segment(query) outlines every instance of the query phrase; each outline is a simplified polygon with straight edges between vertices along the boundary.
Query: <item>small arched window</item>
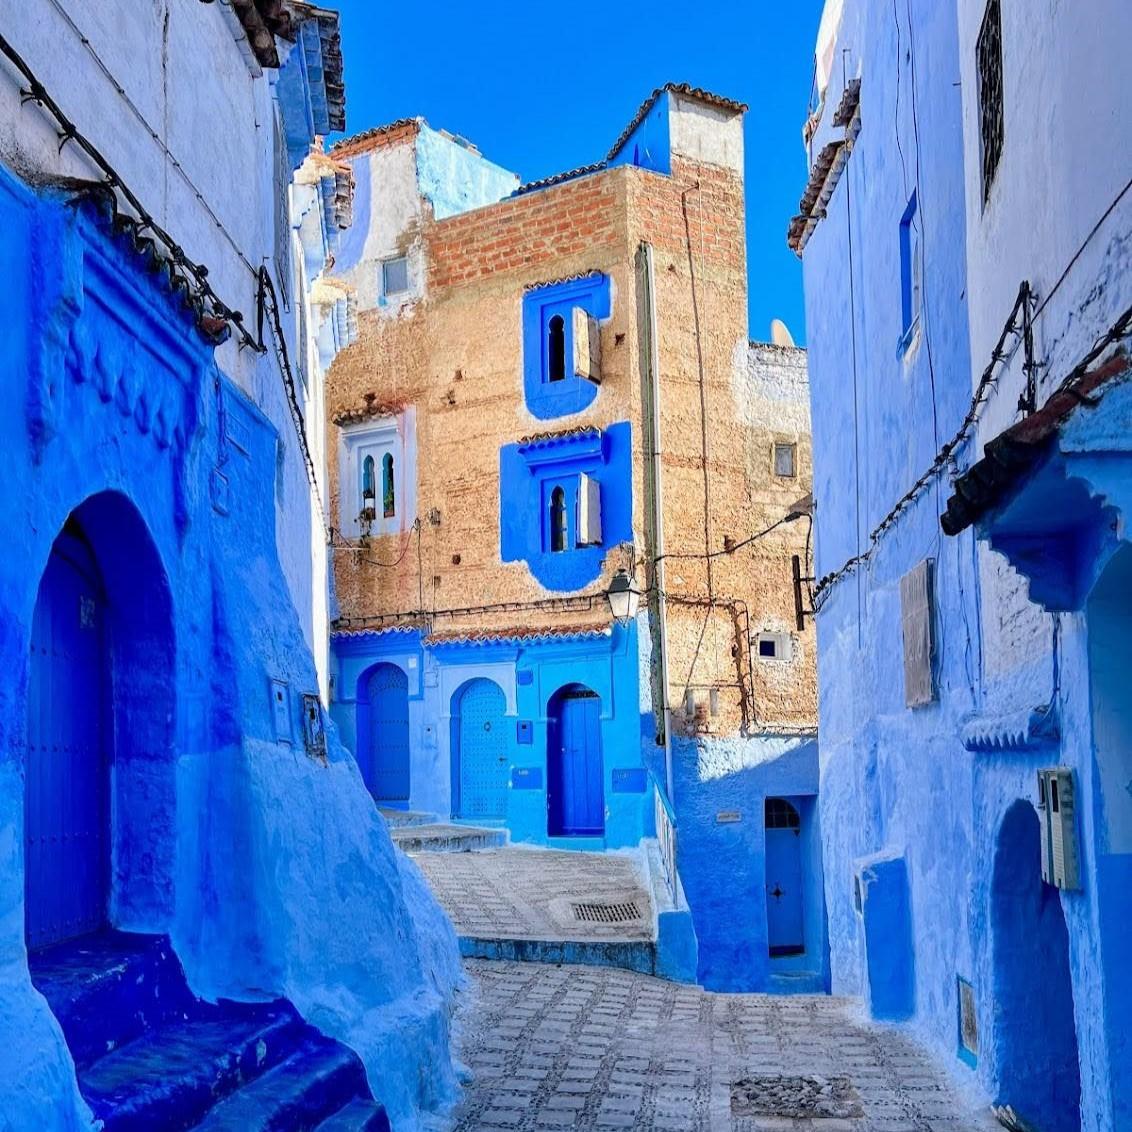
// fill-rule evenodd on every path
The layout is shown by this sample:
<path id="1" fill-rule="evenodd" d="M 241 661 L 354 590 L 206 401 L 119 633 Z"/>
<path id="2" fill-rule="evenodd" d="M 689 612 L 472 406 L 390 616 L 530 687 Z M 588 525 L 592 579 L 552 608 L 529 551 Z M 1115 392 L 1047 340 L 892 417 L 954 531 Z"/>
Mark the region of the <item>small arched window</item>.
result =
<path id="1" fill-rule="evenodd" d="M 375 462 L 372 455 L 367 455 L 363 461 L 362 472 L 362 511 L 375 509 L 376 494 L 375 473 Z"/>
<path id="2" fill-rule="evenodd" d="M 555 487 L 551 493 L 550 502 L 550 548 L 552 552 L 560 552 L 567 549 L 568 524 L 565 497 L 565 493 L 562 487 Z"/>
<path id="3" fill-rule="evenodd" d="M 549 320 L 548 329 L 548 376 L 550 381 L 559 381 L 564 379 L 566 371 L 565 356 L 565 326 L 563 316 L 555 315 Z"/>
<path id="4" fill-rule="evenodd" d="M 395 516 L 394 463 L 392 453 L 386 453 L 383 457 L 382 467 L 383 489 L 383 514 L 386 519 Z"/>

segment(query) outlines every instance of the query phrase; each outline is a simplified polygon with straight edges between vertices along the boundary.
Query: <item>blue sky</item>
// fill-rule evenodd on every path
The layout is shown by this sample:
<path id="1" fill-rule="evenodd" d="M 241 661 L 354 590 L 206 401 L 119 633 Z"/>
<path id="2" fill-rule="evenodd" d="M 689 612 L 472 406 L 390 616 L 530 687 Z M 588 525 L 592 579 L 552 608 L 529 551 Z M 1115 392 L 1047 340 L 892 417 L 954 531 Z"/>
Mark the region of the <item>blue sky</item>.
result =
<path id="1" fill-rule="evenodd" d="M 488 157 L 530 181 L 601 158 L 651 90 L 667 81 L 688 82 L 747 103 L 746 168 L 751 337 L 765 340 L 772 317 L 783 317 L 800 344 L 805 340 L 800 264 L 785 245 L 785 231 L 805 182 L 805 165 L 800 133 L 806 112 L 821 0 L 753 0 L 690 4 L 664 0 L 645 5 L 577 0 L 573 5 L 509 2 L 394 4 L 373 0 L 332 0 L 342 15 L 346 67 L 348 131 L 352 133 L 402 117 L 422 115 L 434 126 L 467 136 Z"/>

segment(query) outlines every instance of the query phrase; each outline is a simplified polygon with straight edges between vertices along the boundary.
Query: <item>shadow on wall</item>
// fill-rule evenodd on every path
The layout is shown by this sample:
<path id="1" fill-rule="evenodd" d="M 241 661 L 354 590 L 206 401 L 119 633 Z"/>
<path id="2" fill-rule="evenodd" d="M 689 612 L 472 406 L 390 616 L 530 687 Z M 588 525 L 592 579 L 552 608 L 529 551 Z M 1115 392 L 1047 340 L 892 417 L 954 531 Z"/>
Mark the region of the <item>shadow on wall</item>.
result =
<path id="1" fill-rule="evenodd" d="M 993 971 L 994 975 L 993 1060 L 998 1104 L 1010 1106 L 1027 1124 L 1046 1132 L 1076 1132 L 1080 1127 L 1080 1078 L 1073 1003 L 1068 934 L 1059 890 L 1041 882 L 1040 820 L 1030 802 L 1019 800 L 1008 809 L 998 833 L 992 883 Z"/>
<path id="2" fill-rule="evenodd" d="M 816 741 L 788 737 L 696 739 L 673 737 L 679 873 L 692 914 L 699 943 L 699 981 L 710 990 L 734 992 L 826 992 L 829 987 L 829 964 L 817 799 L 818 770 Z"/>

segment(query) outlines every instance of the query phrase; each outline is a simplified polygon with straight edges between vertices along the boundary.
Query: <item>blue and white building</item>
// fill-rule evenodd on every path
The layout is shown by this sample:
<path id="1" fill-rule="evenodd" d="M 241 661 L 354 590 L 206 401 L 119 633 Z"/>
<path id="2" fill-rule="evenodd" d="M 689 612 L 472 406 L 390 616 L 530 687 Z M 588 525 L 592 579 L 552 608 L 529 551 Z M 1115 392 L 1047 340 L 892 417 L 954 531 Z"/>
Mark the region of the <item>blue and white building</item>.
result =
<path id="1" fill-rule="evenodd" d="M 875 1018 L 908 1021 L 990 1100 L 1004 1126 L 1058 1132 L 1132 1127 L 1128 982 L 1120 941 L 1132 923 L 1125 645 L 1128 614 L 1128 465 L 1132 109 L 1119 76 L 1132 10 L 1109 0 L 1037 9 L 987 0 L 892 7 L 828 0 L 819 34 L 814 111 L 805 128 L 810 177 L 789 238 L 804 260 L 814 432 L 823 843 L 834 992 L 864 994 Z"/>
<path id="2" fill-rule="evenodd" d="M 355 765 L 326 719 L 326 477 L 322 442 L 323 370 L 352 335 L 352 293 L 325 278 L 325 265 L 350 217 L 349 172 L 309 153 L 317 135 L 343 127 L 342 61 L 336 14 L 304 3 L 3 2 L 0 6 L 0 262 L 10 295 L 0 354 L 7 398 L 0 429 L 6 545 L 0 564 L 0 838 L 5 848 L 0 887 L 0 1125 L 10 1129 L 189 1126 L 223 1105 L 267 1123 L 297 1097 L 319 1120 L 346 1109 L 379 1125 L 404 1127 L 455 1094 L 447 1027 L 459 968 L 454 937 L 418 873 L 396 854 Z"/>

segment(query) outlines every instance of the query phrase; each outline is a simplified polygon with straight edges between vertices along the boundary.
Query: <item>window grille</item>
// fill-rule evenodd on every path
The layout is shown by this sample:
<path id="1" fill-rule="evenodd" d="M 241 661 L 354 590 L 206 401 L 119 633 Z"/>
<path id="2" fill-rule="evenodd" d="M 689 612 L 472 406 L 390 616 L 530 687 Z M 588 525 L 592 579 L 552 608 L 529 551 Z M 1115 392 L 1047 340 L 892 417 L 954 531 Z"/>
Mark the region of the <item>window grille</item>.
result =
<path id="1" fill-rule="evenodd" d="M 772 797 L 768 797 L 765 801 L 765 827 L 769 829 L 800 829 L 800 817 L 795 807 L 785 799 Z"/>
<path id="2" fill-rule="evenodd" d="M 1004 144 L 1004 97 L 1002 51 L 1001 6 L 1000 0 L 988 0 L 977 42 L 977 59 L 982 167 L 982 196 L 985 204 L 995 176 Z"/>

